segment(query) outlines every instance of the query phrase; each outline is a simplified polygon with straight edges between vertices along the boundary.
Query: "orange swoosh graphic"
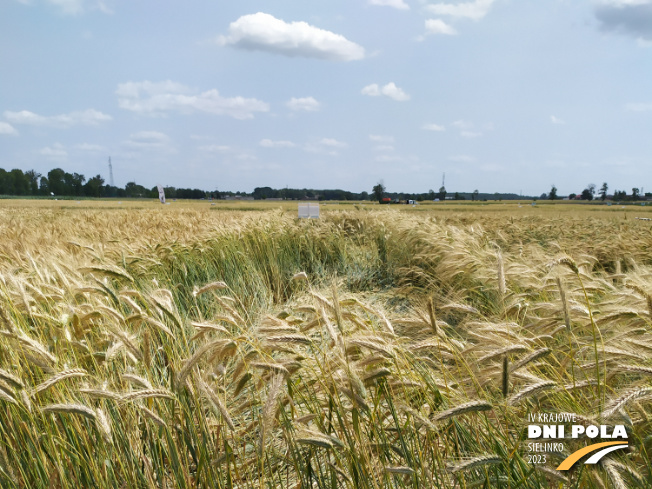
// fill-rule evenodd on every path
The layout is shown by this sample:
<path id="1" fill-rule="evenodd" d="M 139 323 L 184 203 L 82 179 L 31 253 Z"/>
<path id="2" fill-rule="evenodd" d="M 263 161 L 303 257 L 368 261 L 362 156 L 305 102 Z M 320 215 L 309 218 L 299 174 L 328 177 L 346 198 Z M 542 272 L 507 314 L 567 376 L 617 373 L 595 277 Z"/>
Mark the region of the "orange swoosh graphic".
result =
<path id="1" fill-rule="evenodd" d="M 614 442 L 605 442 L 593 444 L 585 447 L 573 453 L 568 457 L 558 466 L 556 470 L 567 470 L 571 468 L 577 461 L 585 455 L 589 453 L 597 450 L 604 447 L 615 445 L 622 445 L 627 443 L 623 441 L 616 441 Z"/>

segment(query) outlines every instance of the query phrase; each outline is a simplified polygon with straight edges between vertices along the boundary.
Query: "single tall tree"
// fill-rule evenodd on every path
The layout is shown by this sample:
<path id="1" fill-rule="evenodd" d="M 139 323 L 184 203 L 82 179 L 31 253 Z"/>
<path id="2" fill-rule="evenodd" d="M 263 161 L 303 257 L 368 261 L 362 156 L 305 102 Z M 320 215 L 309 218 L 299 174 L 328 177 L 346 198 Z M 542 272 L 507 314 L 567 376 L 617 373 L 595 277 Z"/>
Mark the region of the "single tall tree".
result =
<path id="1" fill-rule="evenodd" d="M 39 181 L 41 174 L 33 170 L 29 170 L 25 172 L 25 177 L 29 180 L 30 195 L 37 195 L 38 193 Z"/>
<path id="2" fill-rule="evenodd" d="M 104 179 L 99 174 L 94 177 L 90 178 L 87 182 L 83 187 L 84 195 L 94 197 L 101 197 L 103 193 Z"/>
<path id="3" fill-rule="evenodd" d="M 608 187 L 608 186 L 607 182 L 604 182 L 601 187 L 599 193 L 600 197 L 602 201 L 605 201 L 607 197 Z"/>
<path id="4" fill-rule="evenodd" d="M 381 203 L 386 190 L 386 189 L 382 181 L 379 181 L 378 184 L 373 187 L 372 192 L 374 196 L 375 199 L 380 203 Z"/>
<path id="5" fill-rule="evenodd" d="M 550 200 L 554 200 L 558 198 L 557 193 L 557 189 L 555 185 L 553 184 L 550 191 L 548 195 L 548 199 Z"/>
<path id="6" fill-rule="evenodd" d="M 53 194 L 58 196 L 67 195 L 71 195 L 71 192 L 67 191 L 65 182 L 64 181 L 64 177 L 66 173 L 62 168 L 56 168 L 49 171 L 47 176 L 47 180 L 48 190 Z"/>

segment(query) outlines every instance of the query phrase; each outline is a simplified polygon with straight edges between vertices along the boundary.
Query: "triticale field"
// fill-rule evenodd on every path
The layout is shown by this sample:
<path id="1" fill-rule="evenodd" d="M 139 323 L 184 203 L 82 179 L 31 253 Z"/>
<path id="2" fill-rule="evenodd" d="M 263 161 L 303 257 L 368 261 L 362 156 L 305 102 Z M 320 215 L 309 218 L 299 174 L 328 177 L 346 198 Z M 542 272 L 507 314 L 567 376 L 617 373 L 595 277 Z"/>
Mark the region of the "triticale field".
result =
<path id="1" fill-rule="evenodd" d="M 490 204 L 398 206 L 325 205 L 318 220 L 297 220 L 295 203 L 176 203 L 166 206 L 149 202 L 0 201 L 0 486 L 8 488 L 516 488 L 652 488 L 652 223 L 635 218 L 652 216 L 645 207 Z M 565 437 L 563 451 L 542 451 L 536 464 L 528 450 L 528 418 L 539 413 L 570 413 L 580 425 L 624 425 L 629 446 L 593 464 L 578 464 L 568 471 L 554 470 L 571 453 L 587 444 L 610 440 Z"/>

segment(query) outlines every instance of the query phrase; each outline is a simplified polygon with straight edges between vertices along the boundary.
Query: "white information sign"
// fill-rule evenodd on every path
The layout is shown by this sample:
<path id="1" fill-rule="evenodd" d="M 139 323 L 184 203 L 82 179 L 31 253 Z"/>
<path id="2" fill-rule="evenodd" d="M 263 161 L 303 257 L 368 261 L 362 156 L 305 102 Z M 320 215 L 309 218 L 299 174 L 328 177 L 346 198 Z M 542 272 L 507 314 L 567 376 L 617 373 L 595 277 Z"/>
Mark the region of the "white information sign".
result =
<path id="1" fill-rule="evenodd" d="M 317 219 L 320 215 L 319 204 L 305 203 L 307 204 L 299 204 L 298 209 L 298 218 L 312 218 Z"/>

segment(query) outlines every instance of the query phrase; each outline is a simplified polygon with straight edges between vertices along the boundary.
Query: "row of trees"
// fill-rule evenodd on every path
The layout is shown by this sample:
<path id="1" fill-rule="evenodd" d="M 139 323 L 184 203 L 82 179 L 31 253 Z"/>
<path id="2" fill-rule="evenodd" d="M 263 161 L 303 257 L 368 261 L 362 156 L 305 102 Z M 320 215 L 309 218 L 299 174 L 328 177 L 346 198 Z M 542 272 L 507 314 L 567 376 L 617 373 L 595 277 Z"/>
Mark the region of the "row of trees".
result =
<path id="1" fill-rule="evenodd" d="M 294 189 L 290 188 L 276 189 L 269 187 L 256 187 L 251 195 L 255 200 L 268 199 L 302 200 L 306 199 L 315 200 L 367 200 L 370 195 L 366 192 L 357 193 L 336 189 L 327 189 L 323 190 L 307 189 Z M 225 192 L 225 195 L 230 195 L 232 192 Z"/>
<path id="2" fill-rule="evenodd" d="M 19 169 L 8 171 L 0 168 L 0 195 L 25 196 L 86 197 L 134 197 L 155 198 L 159 195 L 156 187 L 148 189 L 134 182 L 127 183 L 124 188 L 107 185 L 100 174 L 88 179 L 82 174 L 67 172 L 60 168 L 56 168 L 43 175 L 32 170 L 25 172 Z M 371 196 L 365 191 L 358 193 L 335 189 L 318 190 L 314 189 L 274 189 L 270 187 L 258 187 L 250 194 L 243 192 L 231 192 L 207 191 L 196 189 L 165 187 L 166 198 L 198 199 L 209 198 L 220 198 L 228 196 L 247 196 L 255 199 L 322 200 L 368 200 Z M 445 199 L 447 194 L 443 186 L 437 194 L 432 189 L 427 193 L 391 193 L 387 195 L 393 199 L 432 200 L 436 198 Z M 466 198 L 456 193 L 456 198 Z M 384 185 L 381 193 L 385 195 Z M 472 197 L 477 195 L 477 190 Z"/>
<path id="3" fill-rule="evenodd" d="M 51 169 L 46 176 L 32 170 L 24 172 L 18 168 L 7 171 L 0 167 L 0 195 L 27 196 L 106 197 L 133 197 L 156 198 L 158 194 L 157 187 L 147 188 L 134 182 L 127 183 L 124 188 L 107 185 L 100 174 L 88 179 L 83 175 L 78 173 L 69 173 L 60 168 Z M 432 189 L 425 193 L 389 193 L 382 181 L 373 187 L 371 195 L 365 191 L 358 193 L 336 189 L 330 190 L 301 189 L 258 187 L 250 194 L 242 192 L 224 192 L 185 188 L 164 187 L 167 198 L 196 199 L 213 198 L 217 199 L 227 196 L 250 196 L 256 199 L 273 199 L 296 200 L 310 199 L 319 200 L 366 200 L 373 199 L 381 203 L 385 197 L 394 200 L 413 200 L 417 201 L 454 199 L 458 200 L 515 199 L 524 197 L 513 194 L 480 194 L 477 189 L 471 193 L 457 193 L 451 197 L 443 185 L 437 193 Z M 612 196 L 608 196 L 609 185 L 605 182 L 597 192 L 598 197 L 603 201 L 609 198 L 618 201 L 635 201 L 652 196 L 651 192 L 642 195 L 641 188 L 632 188 L 631 196 L 625 191 L 616 190 Z M 596 198 L 596 185 L 590 184 L 579 194 L 569 194 L 570 199 L 580 199 L 590 201 Z M 540 198 L 554 200 L 559 198 L 556 186 L 552 185 L 551 192 L 542 194 Z"/>
<path id="4" fill-rule="evenodd" d="M 67 172 L 60 168 L 56 168 L 43 175 L 33 170 L 24 172 L 18 168 L 8 171 L 0 168 L 0 195 L 23 196 L 86 197 L 129 197 L 158 198 L 157 187 L 147 188 L 134 182 L 127 183 L 124 188 L 108 185 L 100 174 L 88 179 L 82 174 Z M 247 196 L 255 199 L 320 200 L 370 200 L 370 195 L 365 191 L 358 193 L 335 189 L 318 190 L 314 189 L 274 189 L 270 187 L 258 187 L 250 194 L 243 192 L 224 192 L 185 188 L 165 187 L 166 198 L 196 199 L 219 198 L 230 196 Z M 427 193 L 391 193 L 387 195 L 393 199 L 410 200 L 433 200 L 437 198 L 445 200 L 447 193 L 443 186 L 436 194 L 432 189 Z M 384 185 L 380 184 L 382 188 L 382 196 L 386 193 Z M 456 193 L 455 198 L 462 199 L 466 198 Z M 477 191 L 471 197 L 476 198 Z"/>
<path id="5" fill-rule="evenodd" d="M 0 168 L 0 194 L 21 196 L 40 195 L 91 196 L 100 196 L 104 182 L 100 174 L 88 180 L 82 175 L 77 173 L 69 173 L 59 168 L 48 171 L 47 177 L 32 170 L 24 172 L 18 168 L 8 171 Z"/>
<path id="6" fill-rule="evenodd" d="M 639 188 L 632 188 L 632 194 L 628 195 L 626 191 L 622 191 L 616 190 L 611 198 L 616 201 L 633 201 L 644 200 L 648 197 L 652 197 L 652 193 L 646 193 L 644 196 Z M 596 184 L 590 184 L 579 194 L 571 193 L 568 198 L 572 201 L 577 199 L 591 201 L 596 197 Z M 603 201 L 609 199 L 608 190 L 609 188 L 607 182 L 604 182 L 598 192 L 599 199 Z M 556 186 L 553 184 L 549 193 L 541 196 L 542 199 L 547 199 L 552 200 L 559 199 Z"/>
<path id="7" fill-rule="evenodd" d="M 257 187 L 250 195 L 255 199 L 320 200 L 358 201 L 371 200 L 382 202 L 383 198 L 388 198 L 393 201 L 398 200 L 405 201 L 409 200 L 422 201 L 439 199 L 440 200 L 450 199 L 454 200 L 507 199 L 515 199 L 520 197 L 516 194 L 482 194 L 477 190 L 470 193 L 464 193 L 456 192 L 452 194 L 447 192 L 443 185 L 437 193 L 432 189 L 424 193 L 394 192 L 388 192 L 384 184 L 380 181 L 372 190 L 371 194 L 365 191 L 359 193 L 346 191 L 338 189 L 294 189 L 290 188 L 276 189 L 269 187 Z M 235 193 L 222 191 L 222 196 L 247 195 L 239 192 Z"/>
<path id="8" fill-rule="evenodd" d="M 415 194 L 403 193 L 388 193 L 382 181 L 372 188 L 372 195 L 373 199 L 382 202 L 384 198 L 396 199 L 401 200 L 432 201 L 437 199 L 441 201 L 448 199 L 455 200 L 465 200 L 469 199 L 473 201 L 484 199 L 482 200 L 493 199 L 497 200 L 508 199 L 515 199 L 519 197 L 515 194 L 503 194 L 499 193 L 489 194 L 480 194 L 477 189 L 470 193 L 464 193 L 456 192 L 451 195 L 444 186 L 440 187 L 438 193 L 431 189 L 426 193 Z"/>
<path id="9" fill-rule="evenodd" d="M 24 172 L 18 168 L 8 171 L 0 168 L 0 195 L 24 196 L 89 197 L 143 197 L 154 198 L 158 197 L 158 191 L 156 187 L 148 189 L 134 182 L 127 183 L 124 188 L 107 185 L 101 175 L 97 175 L 88 179 L 84 175 L 77 173 L 69 173 L 60 168 L 51 169 L 46 176 L 32 170 Z M 219 198 L 219 191 L 209 192 L 198 189 L 190 189 L 165 187 L 166 196 L 170 198 L 199 199 L 208 197 Z"/>

